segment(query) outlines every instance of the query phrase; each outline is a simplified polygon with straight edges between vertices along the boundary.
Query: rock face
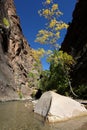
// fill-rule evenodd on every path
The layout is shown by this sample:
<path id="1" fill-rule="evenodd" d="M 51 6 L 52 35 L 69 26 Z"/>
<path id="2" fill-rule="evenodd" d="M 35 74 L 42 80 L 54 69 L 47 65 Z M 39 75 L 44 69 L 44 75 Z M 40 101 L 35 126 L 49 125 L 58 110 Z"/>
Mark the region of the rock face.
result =
<path id="1" fill-rule="evenodd" d="M 46 92 L 44 93 L 36 104 L 34 110 L 35 113 L 39 114 L 44 117 L 46 117 L 46 119 L 50 122 L 55 122 L 67 120 L 74 117 L 85 115 L 87 115 L 87 111 L 84 106 L 83 106 L 78 102 L 68 97 L 63 96 L 51 91 Z"/>
<path id="2" fill-rule="evenodd" d="M 71 75 L 72 75 L 73 83 L 74 83 L 73 86 L 75 86 L 76 84 L 76 86 L 80 84 L 80 85 L 83 84 L 87 85 L 87 18 L 86 20 L 87 12 L 87 0 L 78 0 L 78 3 L 77 1 L 75 9 L 73 13 L 73 18 L 72 22 L 71 22 L 66 35 L 64 41 L 63 41 L 61 49 L 64 51 L 68 52 L 70 54 L 75 58 L 77 62 L 73 69 L 73 71 Z"/>
<path id="3" fill-rule="evenodd" d="M 22 30 L 20 26 L 20 22 L 19 18 L 16 13 L 16 9 L 14 5 L 14 1 L 12 0 L 2 0 L 4 1 L 0 1 L 0 37 L 0 99 L 5 97 L 8 98 L 13 98 L 14 100 L 14 94 L 17 98 L 17 92 L 21 91 L 24 97 L 29 95 L 30 91 L 28 84 L 28 79 L 29 81 L 28 74 L 31 69 L 32 71 L 33 66 L 35 62 L 35 61 L 32 55 L 31 50 L 32 50 L 26 40 L 22 32 Z M 4 18 L 8 19 L 10 26 L 9 28 L 5 27 L 2 26 L 4 26 L 2 20 L 3 22 L 3 18 Z"/>

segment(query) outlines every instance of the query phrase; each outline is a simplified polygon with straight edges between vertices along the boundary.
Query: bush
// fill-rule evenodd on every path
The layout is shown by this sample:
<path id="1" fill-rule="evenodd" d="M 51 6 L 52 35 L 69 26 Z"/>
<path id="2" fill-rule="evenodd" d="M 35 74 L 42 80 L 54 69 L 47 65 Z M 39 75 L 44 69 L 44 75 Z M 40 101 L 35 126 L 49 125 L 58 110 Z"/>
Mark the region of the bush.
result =
<path id="1" fill-rule="evenodd" d="M 84 85 L 79 85 L 77 89 L 76 87 L 76 90 L 75 90 L 79 98 L 83 99 L 87 99 L 87 85 L 82 84 Z"/>
<path id="2" fill-rule="evenodd" d="M 42 91 L 55 90 L 59 93 L 62 94 L 66 95 L 66 94 L 68 95 L 69 90 L 69 86 L 68 88 L 70 79 L 69 73 L 70 71 L 70 67 L 74 62 L 74 61 L 72 57 L 66 53 L 64 53 L 61 51 L 55 51 L 48 59 L 48 60 L 50 63 L 50 70 L 46 71 L 48 70 L 42 72 L 42 79 L 41 77 L 39 86 Z"/>

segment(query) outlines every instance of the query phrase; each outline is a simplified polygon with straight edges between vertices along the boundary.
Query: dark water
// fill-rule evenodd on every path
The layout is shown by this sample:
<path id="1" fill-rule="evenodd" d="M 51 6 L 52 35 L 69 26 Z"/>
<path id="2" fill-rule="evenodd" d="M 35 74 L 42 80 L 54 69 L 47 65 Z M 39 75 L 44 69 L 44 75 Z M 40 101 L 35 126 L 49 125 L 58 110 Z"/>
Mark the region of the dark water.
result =
<path id="1" fill-rule="evenodd" d="M 27 106 L 25 101 L 24 103 L 23 101 L 21 102 L 10 102 L 0 103 L 0 130 L 87 130 L 87 116 L 78 118 L 64 122 L 60 123 L 52 124 L 48 125 L 50 124 L 45 123 L 43 119 L 34 113 L 33 113 L 32 109 L 32 105 L 30 102 Z"/>

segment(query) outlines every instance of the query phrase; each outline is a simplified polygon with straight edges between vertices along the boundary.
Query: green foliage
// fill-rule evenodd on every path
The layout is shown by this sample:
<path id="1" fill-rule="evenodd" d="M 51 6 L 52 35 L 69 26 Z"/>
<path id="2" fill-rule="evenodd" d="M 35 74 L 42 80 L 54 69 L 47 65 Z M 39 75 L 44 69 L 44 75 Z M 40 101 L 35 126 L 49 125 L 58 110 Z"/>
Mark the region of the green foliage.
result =
<path id="1" fill-rule="evenodd" d="M 34 86 L 36 78 L 35 80 L 35 78 L 36 76 L 34 72 L 32 71 L 31 73 L 30 71 L 28 75 L 29 79 L 29 86 L 32 87 Z"/>
<path id="2" fill-rule="evenodd" d="M 37 67 L 38 67 L 38 63 L 35 63 L 34 66 Z"/>
<path id="3" fill-rule="evenodd" d="M 67 54 L 68 53 L 63 53 L 63 51 L 59 51 L 59 47 L 60 47 L 57 42 L 60 37 L 60 33 L 62 29 L 67 29 L 68 25 L 62 21 L 60 19 L 59 21 L 59 16 L 62 15 L 62 12 L 59 11 L 59 7 L 58 4 L 53 2 L 53 0 L 45 0 L 43 6 L 44 8 L 40 10 L 39 11 L 39 15 L 44 17 L 47 21 L 45 28 L 46 29 L 43 29 L 39 30 L 35 41 L 40 43 L 43 44 L 49 44 L 53 46 L 53 48 L 50 54 L 48 54 L 48 56 L 47 60 L 50 64 L 50 70 L 42 71 L 41 75 L 42 75 L 39 81 L 39 87 L 43 92 L 46 91 L 51 90 L 55 90 L 59 93 L 68 95 L 68 89 L 70 77 L 69 74 L 70 70 L 70 66 L 74 63 L 73 57 Z M 36 60 L 37 58 L 37 57 L 36 53 L 40 55 L 42 54 L 33 51 L 34 57 Z"/>
<path id="4" fill-rule="evenodd" d="M 30 78 L 34 78 L 34 73 L 33 72 L 29 72 L 28 77 Z"/>
<path id="5" fill-rule="evenodd" d="M 33 64 L 36 66 L 33 66 L 37 68 L 33 68 L 31 71 L 31 73 L 30 71 L 28 75 L 29 79 L 28 81 L 30 81 L 28 83 L 29 87 L 36 87 L 34 88 L 38 87 L 38 81 L 39 77 L 40 73 L 39 75 L 40 71 L 40 69 L 39 71 L 36 65 L 36 64 Z"/>
<path id="6" fill-rule="evenodd" d="M 20 99 L 24 98 L 23 97 L 22 92 L 20 90 L 18 93 Z"/>
<path id="7" fill-rule="evenodd" d="M 37 90 L 33 90 L 32 95 L 31 93 L 32 98 L 35 98 L 35 96 L 37 92 Z"/>
<path id="8" fill-rule="evenodd" d="M 3 24 L 7 27 L 11 26 L 10 25 L 8 19 L 4 17 L 3 20 Z"/>
<path id="9" fill-rule="evenodd" d="M 78 97 L 82 99 L 83 97 L 83 99 L 87 99 L 87 85 L 81 84 L 83 85 L 79 85 L 77 88 L 73 88 L 76 90 L 74 90 L 78 96 Z"/>
<path id="10" fill-rule="evenodd" d="M 44 70 L 46 71 L 42 71 L 41 74 L 41 79 L 39 81 L 39 89 L 40 89 L 44 92 L 48 90 L 49 90 L 49 85 L 50 81 L 49 83 L 50 71 L 48 70 Z"/>
<path id="11" fill-rule="evenodd" d="M 42 72 L 42 79 L 40 81 L 40 88 L 42 91 L 55 90 L 59 93 L 62 94 L 66 95 L 67 94 L 68 96 L 68 89 L 70 77 L 69 74 L 70 70 L 70 66 L 74 63 L 74 61 L 72 57 L 66 53 L 64 53 L 61 51 L 54 51 L 54 52 L 48 59 L 48 60 L 50 63 L 50 70 L 46 71 L 48 70 Z"/>

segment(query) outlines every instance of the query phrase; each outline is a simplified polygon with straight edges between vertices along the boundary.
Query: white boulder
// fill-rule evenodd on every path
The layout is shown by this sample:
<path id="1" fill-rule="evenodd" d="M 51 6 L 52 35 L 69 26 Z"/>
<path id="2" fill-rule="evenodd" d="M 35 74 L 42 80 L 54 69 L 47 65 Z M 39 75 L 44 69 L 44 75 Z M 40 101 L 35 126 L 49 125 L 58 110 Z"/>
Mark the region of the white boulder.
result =
<path id="1" fill-rule="evenodd" d="M 45 92 L 41 97 L 36 104 L 34 108 L 34 112 L 44 117 L 46 117 L 46 119 L 50 122 L 54 122 L 67 120 L 74 117 L 80 116 L 87 115 L 87 111 L 85 107 L 83 105 L 76 101 L 68 97 L 60 95 L 52 91 L 47 91 L 49 92 Z"/>

